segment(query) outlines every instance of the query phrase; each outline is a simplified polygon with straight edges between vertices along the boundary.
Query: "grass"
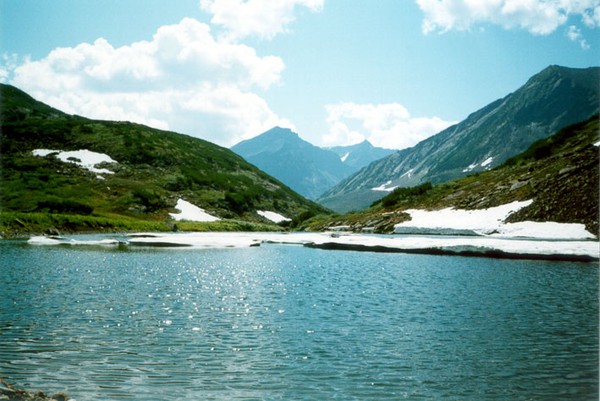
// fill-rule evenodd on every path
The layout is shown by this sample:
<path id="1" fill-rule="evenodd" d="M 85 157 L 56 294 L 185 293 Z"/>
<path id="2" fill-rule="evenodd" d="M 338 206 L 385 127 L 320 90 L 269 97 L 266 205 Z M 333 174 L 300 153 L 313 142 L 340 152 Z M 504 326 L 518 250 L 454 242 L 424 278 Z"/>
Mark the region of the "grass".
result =
<path id="1" fill-rule="evenodd" d="M 68 115 L 37 101 L 16 88 L 0 84 L 2 103 L 0 110 L 0 196 L 1 230 L 5 236 L 21 232 L 42 232 L 52 229 L 63 231 L 110 231 L 171 230 L 174 224 L 169 222 L 169 213 L 175 212 L 174 205 L 181 198 L 224 220 L 211 225 L 204 223 L 177 223 L 178 229 L 207 230 L 231 230 L 278 229 L 255 214 L 257 210 L 271 210 L 290 218 L 307 214 L 327 213 L 326 209 L 306 199 L 227 149 L 197 138 L 127 122 L 99 121 Z M 83 149 L 106 154 L 119 163 L 103 166 L 114 172 L 100 177 L 74 164 L 62 162 L 54 156 L 37 157 L 31 151 L 42 148 L 67 151 Z"/>
<path id="2" fill-rule="evenodd" d="M 94 232 L 98 233 L 121 232 L 156 232 L 181 231 L 278 231 L 283 228 L 274 224 L 268 224 L 238 220 L 222 220 L 214 222 L 166 221 L 157 221 L 136 219 L 120 216 L 107 217 L 99 216 L 46 213 L 0 212 L 0 235 L 4 238 L 13 238 L 41 234 L 75 233 Z"/>

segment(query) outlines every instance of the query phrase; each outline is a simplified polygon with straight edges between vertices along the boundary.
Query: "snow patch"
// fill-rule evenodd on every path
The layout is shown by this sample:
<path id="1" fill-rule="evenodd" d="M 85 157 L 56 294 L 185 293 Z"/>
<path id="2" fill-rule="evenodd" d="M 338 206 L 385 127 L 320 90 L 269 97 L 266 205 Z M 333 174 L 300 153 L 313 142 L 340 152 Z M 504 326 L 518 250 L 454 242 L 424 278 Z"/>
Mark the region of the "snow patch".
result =
<path id="1" fill-rule="evenodd" d="M 472 171 L 476 166 L 477 168 L 477 163 L 472 163 L 474 164 L 470 164 L 469 166 L 462 170 L 462 172 L 468 172 Z"/>
<path id="2" fill-rule="evenodd" d="M 597 260 L 600 254 L 597 241 L 581 240 L 564 241 L 515 238 L 501 238 L 486 236 L 473 237 L 457 236 L 426 236 L 412 235 L 406 236 L 384 237 L 373 235 L 353 234 L 330 237 L 323 236 L 316 237 L 312 243 L 317 247 L 328 249 L 349 249 L 370 251 L 428 253 L 441 253 L 460 254 L 460 252 L 469 252 L 473 255 L 497 257 L 493 253 L 508 255 L 512 257 L 528 259 L 535 258 L 561 260 L 568 260 L 581 258 L 585 260 Z"/>
<path id="3" fill-rule="evenodd" d="M 290 221 L 292 220 L 282 215 L 275 212 L 269 211 L 264 211 L 258 210 L 257 213 L 258 214 L 263 217 L 275 223 L 280 223 L 286 221 Z"/>
<path id="4" fill-rule="evenodd" d="M 179 210 L 181 213 L 169 213 L 170 216 L 177 221 L 181 221 L 184 220 L 188 221 L 205 222 L 211 222 L 220 220 L 220 219 L 207 213 L 202 209 L 193 204 L 182 199 L 178 199 L 175 209 Z"/>
<path id="5" fill-rule="evenodd" d="M 171 245 L 174 247 L 180 247 L 185 246 L 197 248 L 232 248 L 258 246 L 262 243 L 293 244 L 301 245 L 313 242 L 314 238 L 325 234 L 315 233 L 296 233 L 292 234 L 282 233 L 228 232 L 199 232 L 195 233 L 148 233 L 130 234 L 128 244 L 136 246 L 158 246 L 165 247 Z"/>
<path id="6" fill-rule="evenodd" d="M 392 182 L 392 180 L 390 180 L 385 183 L 377 187 L 371 188 L 371 190 L 376 191 L 380 191 L 391 192 L 400 186 L 389 186 Z M 401 179 L 405 177 L 409 179 L 411 178 L 413 171 L 414 173 L 414 168 L 410 169 L 404 173 L 398 178 Z"/>
<path id="7" fill-rule="evenodd" d="M 350 154 L 350 152 L 348 152 L 343 156 L 342 156 L 340 160 L 342 161 L 340 162 L 345 162 L 349 156 Z"/>
<path id="8" fill-rule="evenodd" d="M 208 232 L 204 233 L 186 233 L 168 234 L 166 233 L 130 236 L 128 244 L 132 246 L 153 247 L 181 247 L 204 248 L 235 248 L 255 246 L 261 242 L 255 238 L 245 233 L 225 233 Z"/>
<path id="9" fill-rule="evenodd" d="M 485 167 L 491 164 L 493 160 L 493 157 L 488 157 L 487 159 L 483 161 L 480 165 L 482 166 L 480 167 Z"/>
<path id="10" fill-rule="evenodd" d="M 516 202 L 487 209 L 473 210 L 468 210 L 449 208 L 433 211 L 411 209 L 404 211 L 411 215 L 411 220 L 395 225 L 395 232 L 401 234 L 410 234 L 414 233 L 423 234 L 448 234 L 471 235 L 479 235 L 488 234 L 498 230 L 500 226 L 507 217 L 518 210 L 531 204 L 532 200 Z"/>
<path id="11" fill-rule="evenodd" d="M 412 172 L 415 170 L 413 169 L 409 169 L 406 173 L 402 174 L 400 178 L 406 177 L 411 178 Z"/>
<path id="12" fill-rule="evenodd" d="M 595 145 L 593 146 L 600 147 L 600 141 L 599 141 L 593 144 Z"/>
<path id="13" fill-rule="evenodd" d="M 542 223 L 529 221 L 516 223 L 504 223 L 507 217 L 513 213 L 531 204 L 532 200 L 518 201 L 492 208 L 475 210 L 468 210 L 449 208 L 433 211 L 409 209 L 405 211 L 411 215 L 411 220 L 395 225 L 395 233 L 400 234 L 466 235 L 483 235 L 506 238 L 523 238 L 576 240 L 595 239 L 594 235 L 587 231 L 583 224 L 547 222 Z"/>
<path id="14" fill-rule="evenodd" d="M 108 155 L 91 151 L 85 149 L 73 151 L 65 151 L 46 149 L 37 149 L 32 151 L 33 155 L 36 156 L 45 157 L 51 154 L 56 154 L 56 157 L 63 162 L 73 163 L 94 173 L 99 174 L 114 174 L 114 172 L 104 168 L 96 168 L 95 166 L 102 163 L 118 163 Z M 99 178 L 104 178 L 100 176 L 96 176 Z"/>
<path id="15" fill-rule="evenodd" d="M 32 152 L 34 156 L 45 157 L 53 153 L 58 153 L 61 151 L 46 149 L 35 149 L 37 150 L 33 150 Z"/>
<path id="16" fill-rule="evenodd" d="M 494 158 L 492 157 L 488 157 L 488 158 L 481 162 L 482 163 L 476 162 L 471 164 L 462 170 L 462 172 L 468 172 L 472 171 L 478 166 L 485 167 L 489 166 L 492 162 Z"/>
<path id="17" fill-rule="evenodd" d="M 121 244 L 118 240 L 113 239 L 89 240 L 66 239 L 61 237 L 32 236 L 27 242 L 31 245 L 78 245 L 101 246 L 117 246 Z"/>
<path id="18" fill-rule="evenodd" d="M 455 253 L 466 251 L 483 256 L 493 256 L 494 251 L 525 258 L 571 259 L 581 257 L 597 260 L 600 252 L 597 241 L 581 240 L 547 240 L 516 238 L 506 238 L 491 236 L 468 237 L 460 236 L 428 236 L 408 235 L 386 236 L 363 234 L 295 233 L 205 232 L 207 233 L 147 233 L 129 234 L 126 241 L 107 240 L 99 241 L 80 241 L 42 237 L 32 237 L 28 243 L 35 245 L 111 245 L 139 247 L 157 247 L 226 248 L 251 247 L 263 244 L 286 244 L 311 245 L 328 249 L 354 249 L 389 252 L 434 253 L 438 254 L 442 252 Z"/>
<path id="19" fill-rule="evenodd" d="M 498 232 L 493 234 L 494 237 L 523 238 L 554 239 L 572 240 L 587 239 L 595 239 L 594 235 L 585 229 L 585 225 L 577 223 L 540 222 L 525 221 L 523 222 L 502 224 L 498 229 Z"/>
<path id="20" fill-rule="evenodd" d="M 396 186 L 388 187 L 386 187 L 392 183 L 392 181 L 390 180 L 385 183 L 377 187 L 371 188 L 371 190 L 376 191 L 380 191 L 391 192 L 398 187 Z"/>
<path id="21" fill-rule="evenodd" d="M 27 241 L 29 244 L 36 245 L 57 245 L 61 244 L 61 239 L 57 238 L 52 238 L 44 236 L 33 236 Z"/>

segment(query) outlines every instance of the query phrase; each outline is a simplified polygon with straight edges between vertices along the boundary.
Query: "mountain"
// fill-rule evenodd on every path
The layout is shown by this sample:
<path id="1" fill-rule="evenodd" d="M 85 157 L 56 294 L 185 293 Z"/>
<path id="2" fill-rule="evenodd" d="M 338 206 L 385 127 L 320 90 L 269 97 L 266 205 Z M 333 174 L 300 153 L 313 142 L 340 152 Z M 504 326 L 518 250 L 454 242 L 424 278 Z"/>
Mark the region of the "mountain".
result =
<path id="1" fill-rule="evenodd" d="M 358 144 L 347 146 L 330 147 L 325 149 L 332 151 L 338 155 L 344 164 L 352 168 L 355 172 L 368 165 L 374 161 L 378 160 L 395 152 L 394 150 L 376 147 L 372 145 L 369 141 L 366 140 Z"/>
<path id="2" fill-rule="evenodd" d="M 1 84 L 0 137 L 0 152 L 1 158 L 0 229 L 29 231 L 45 225 L 67 230 L 142 227 L 145 221 L 154 230 L 174 225 L 168 213 L 176 213 L 176 205 L 192 205 L 217 218 L 250 222 L 267 222 L 257 211 L 270 211 L 292 219 L 297 217 L 326 212 L 324 208 L 304 198 L 228 149 L 197 138 L 127 122 L 100 121 L 67 114 L 39 102 L 15 87 Z M 187 223 L 177 223 L 180 228 Z"/>
<path id="3" fill-rule="evenodd" d="M 402 150 L 375 162 L 339 183 L 317 199 L 319 203 L 339 212 L 362 209 L 397 187 L 415 186 L 426 182 L 439 183 L 493 168 L 523 151 L 535 141 L 547 137 L 561 128 L 585 119 L 599 111 L 600 66 L 582 69 L 551 66 L 532 77 L 521 88 L 473 113 L 461 122 L 419 143 L 414 147 Z"/>
<path id="4" fill-rule="evenodd" d="M 394 225 L 411 219 L 405 211 L 409 209 L 432 210 L 451 208 L 473 210 L 490 208 L 518 201 L 533 200 L 530 205 L 509 216 L 508 222 L 533 221 L 540 222 L 583 223 L 588 231 L 599 236 L 599 211 L 600 115 L 594 115 L 588 120 L 565 127 L 550 137 L 536 141 L 524 152 L 507 160 L 504 164 L 491 170 L 477 173 L 445 183 L 435 184 L 425 183 L 411 188 L 399 187 L 367 209 L 359 212 L 325 219 L 314 219 L 306 228 L 313 230 L 324 230 L 332 226 L 345 226 L 354 231 L 360 231 L 366 228 L 381 233 L 393 232 Z"/>
<path id="5" fill-rule="evenodd" d="M 317 147 L 302 139 L 297 134 L 286 128 L 275 127 L 251 139 L 243 141 L 233 146 L 231 150 L 270 175 L 285 183 L 291 188 L 310 199 L 314 199 L 352 173 L 353 169 L 342 162 L 336 153 Z"/>

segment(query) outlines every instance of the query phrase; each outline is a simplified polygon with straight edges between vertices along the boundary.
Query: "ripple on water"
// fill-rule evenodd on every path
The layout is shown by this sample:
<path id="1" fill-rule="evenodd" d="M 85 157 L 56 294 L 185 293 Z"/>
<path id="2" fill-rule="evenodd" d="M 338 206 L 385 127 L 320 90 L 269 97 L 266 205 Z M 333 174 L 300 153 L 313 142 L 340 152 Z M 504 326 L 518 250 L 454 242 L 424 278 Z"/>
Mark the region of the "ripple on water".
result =
<path id="1" fill-rule="evenodd" d="M 437 256 L 332 252 L 300 247 L 268 246 L 247 249 L 174 251 L 158 250 L 128 252 L 109 250 L 22 247 L 8 241 L 0 244 L 0 375 L 21 386 L 53 392 L 67 390 L 76 400 L 115 399 L 163 400 L 202 399 L 479 399 L 593 399 L 598 389 L 598 266 L 588 264 L 531 262 Z"/>

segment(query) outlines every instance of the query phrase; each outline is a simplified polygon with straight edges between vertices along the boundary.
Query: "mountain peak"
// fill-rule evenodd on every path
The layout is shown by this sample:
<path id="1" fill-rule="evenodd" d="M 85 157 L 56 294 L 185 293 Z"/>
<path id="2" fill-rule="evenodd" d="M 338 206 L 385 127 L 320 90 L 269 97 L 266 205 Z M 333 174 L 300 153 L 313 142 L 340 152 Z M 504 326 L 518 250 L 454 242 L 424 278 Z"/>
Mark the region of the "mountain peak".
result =
<path id="1" fill-rule="evenodd" d="M 326 190 L 353 172 L 345 165 L 341 161 L 334 152 L 317 147 L 299 137 L 299 135 L 288 128 L 275 127 L 249 140 L 238 143 L 230 149 L 235 152 L 251 163 L 275 177 L 304 196 L 314 199 Z"/>
<path id="2" fill-rule="evenodd" d="M 414 186 L 427 182 L 437 183 L 452 180 L 466 175 L 491 169 L 498 166 L 511 157 L 527 149 L 533 142 L 544 138 L 566 126 L 586 119 L 598 112 L 600 103 L 598 88 L 600 84 L 600 67 L 572 68 L 553 65 L 546 68 L 530 78 L 525 84 L 512 93 L 487 105 L 471 114 L 464 120 L 419 143 L 412 148 L 399 151 L 374 163 L 332 188 L 319 199 L 322 204 L 339 212 L 360 209 L 393 188 Z"/>
<path id="3" fill-rule="evenodd" d="M 530 78 L 525 85 L 526 88 L 529 85 L 544 82 L 549 82 L 553 85 L 560 80 L 566 78 L 577 84 L 581 84 L 590 80 L 590 76 L 598 76 L 600 72 L 600 67 L 574 68 L 565 67 L 557 65 L 550 65 Z"/>
<path id="4" fill-rule="evenodd" d="M 354 145 L 358 148 L 364 148 L 366 149 L 375 147 L 366 139 L 365 140 L 361 142 L 356 145 Z"/>
<path id="5" fill-rule="evenodd" d="M 298 136 L 298 134 L 293 131 L 289 128 L 277 126 L 276 126 L 272 128 L 259 135 L 268 135 L 266 134 L 273 135 L 273 134 L 280 135 L 291 135 Z"/>

